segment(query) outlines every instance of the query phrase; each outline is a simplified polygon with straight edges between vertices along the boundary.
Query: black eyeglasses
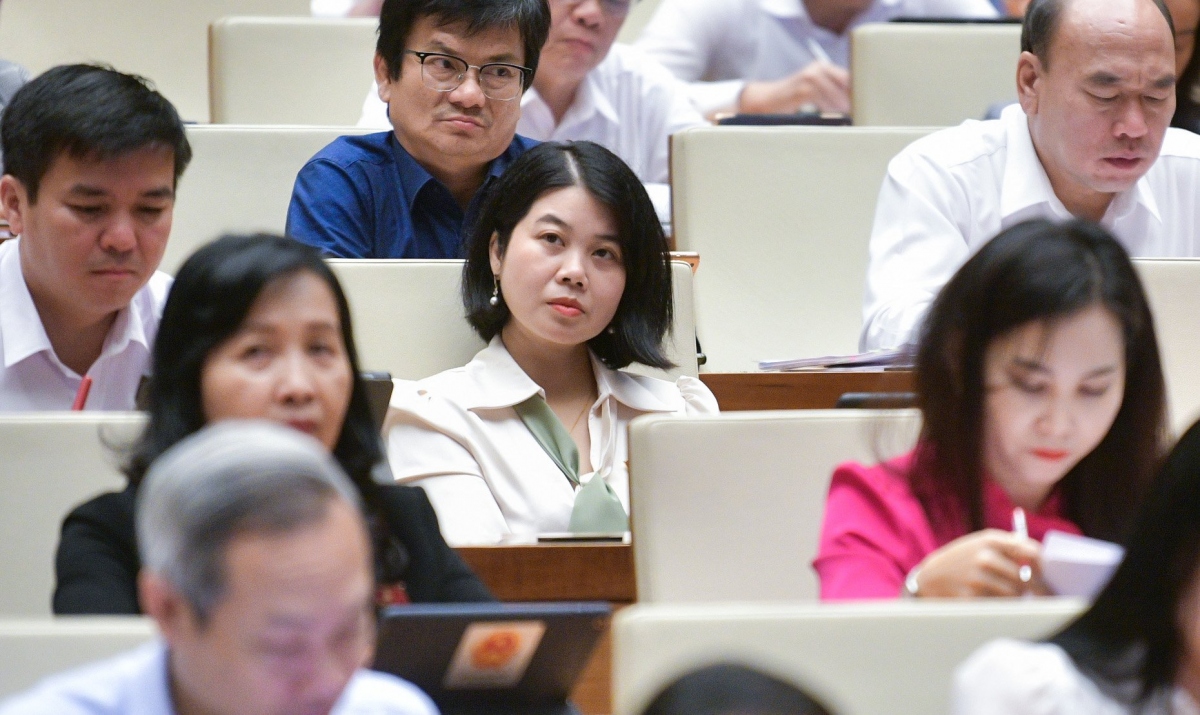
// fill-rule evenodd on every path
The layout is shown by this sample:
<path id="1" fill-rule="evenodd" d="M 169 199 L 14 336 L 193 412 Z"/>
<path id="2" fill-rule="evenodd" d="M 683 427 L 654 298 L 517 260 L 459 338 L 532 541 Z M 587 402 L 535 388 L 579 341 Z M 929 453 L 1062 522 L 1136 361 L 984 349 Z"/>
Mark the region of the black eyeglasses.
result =
<path id="1" fill-rule="evenodd" d="M 478 81 L 484 95 L 489 98 L 502 101 L 512 100 L 518 97 L 533 73 L 532 69 L 515 64 L 503 63 L 488 63 L 481 66 L 471 65 L 461 58 L 443 53 L 405 50 L 405 53 L 415 55 L 421 64 L 423 81 L 426 87 L 439 92 L 453 91 L 462 85 L 469 69 L 474 68 L 478 73 Z"/>

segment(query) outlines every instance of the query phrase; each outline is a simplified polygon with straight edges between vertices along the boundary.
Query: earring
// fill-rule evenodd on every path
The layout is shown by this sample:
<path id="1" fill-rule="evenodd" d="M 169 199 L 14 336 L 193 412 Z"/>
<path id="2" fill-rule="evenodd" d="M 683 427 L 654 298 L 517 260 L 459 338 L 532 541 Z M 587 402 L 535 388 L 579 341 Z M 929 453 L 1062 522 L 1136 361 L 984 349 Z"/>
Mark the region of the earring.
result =
<path id="1" fill-rule="evenodd" d="M 606 334 L 612 335 L 616 333 L 615 328 L 614 326 L 610 324 L 605 330 Z"/>
<path id="2" fill-rule="evenodd" d="M 498 305 L 499 301 L 499 282 L 498 277 L 493 275 L 494 285 L 493 292 L 488 302 L 490 306 L 494 307 Z"/>

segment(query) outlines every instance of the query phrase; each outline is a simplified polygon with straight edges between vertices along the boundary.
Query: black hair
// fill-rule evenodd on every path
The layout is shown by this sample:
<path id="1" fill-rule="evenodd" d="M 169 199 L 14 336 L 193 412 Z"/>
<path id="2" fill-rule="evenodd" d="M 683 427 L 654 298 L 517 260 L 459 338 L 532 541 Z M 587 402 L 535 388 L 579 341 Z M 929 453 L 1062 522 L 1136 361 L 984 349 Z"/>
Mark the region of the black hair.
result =
<path id="1" fill-rule="evenodd" d="M 1200 53 L 1194 45 L 1192 55 L 1176 83 L 1176 111 L 1172 118 L 1171 126 L 1182 128 L 1200 134 Z"/>
<path id="2" fill-rule="evenodd" d="M 546 0 L 384 0 L 381 10 L 376 51 L 385 61 L 390 78 L 394 80 L 400 76 L 405 51 L 414 25 L 423 17 L 434 17 L 439 26 L 463 23 L 469 35 L 493 28 L 516 28 L 519 32 L 524 49 L 522 65 L 534 71 L 526 75 L 525 90 L 531 85 L 537 68 L 541 51 L 548 37 L 550 25 L 550 11 Z"/>
<path id="3" fill-rule="evenodd" d="M 1049 67 L 1049 50 L 1067 5 L 1071 0 L 1032 0 L 1024 15 L 1020 40 L 1022 52 L 1034 53 L 1045 67 Z M 1175 33 L 1175 26 L 1169 10 L 1164 0 L 1152 0 L 1167 21 L 1172 37 Z"/>
<path id="4" fill-rule="evenodd" d="M 200 248 L 180 267 L 164 308 L 153 350 L 153 372 L 148 391 L 148 424 L 132 450 L 125 471 L 134 489 L 140 484 L 151 463 L 168 449 L 205 425 L 201 386 L 201 372 L 208 356 L 238 331 L 261 293 L 272 283 L 305 272 L 319 277 L 329 288 L 336 301 L 344 345 L 352 373 L 350 402 L 333 455 L 362 494 L 375 544 L 381 584 L 396 581 L 407 565 L 408 557 L 401 544 L 388 537 L 381 493 L 372 472 L 383 459 L 382 444 L 370 411 L 365 385 L 360 376 L 348 302 L 335 276 L 316 250 L 291 238 L 258 233 L 254 235 L 226 235 Z"/>
<path id="5" fill-rule="evenodd" d="M 590 141 L 546 142 L 528 151 L 514 161 L 491 189 L 468 241 L 462 280 L 462 293 L 467 319 L 484 341 L 490 341 L 507 323 L 511 314 L 503 298 L 495 306 L 489 303 L 495 285 L 490 260 L 490 241 L 495 233 L 500 254 L 504 254 L 514 229 L 538 198 L 551 190 L 580 185 L 609 210 L 616 223 L 626 275 L 625 290 L 610 326 L 588 342 L 589 347 L 609 369 L 620 369 L 634 362 L 663 369 L 673 367 L 663 351 L 663 340 L 673 321 L 672 285 L 667 241 L 647 192 L 632 170 L 612 152 Z"/>
<path id="6" fill-rule="evenodd" d="M 831 711 L 824 705 L 794 685 L 751 668 L 733 664 L 719 664 L 698 669 L 682 676 L 662 690 L 643 711 L 642 715 L 830 715 Z"/>
<path id="7" fill-rule="evenodd" d="M 1140 281 L 1123 247 L 1102 226 L 1079 220 L 1058 224 L 1042 219 L 1022 222 L 1000 233 L 961 267 L 934 301 L 922 329 L 916 361 L 916 391 L 924 419 L 914 474 L 930 475 L 915 491 L 931 512 L 948 496 L 962 508 L 968 532 L 983 529 L 984 361 L 987 348 L 997 338 L 1033 321 L 1050 324 L 1092 306 L 1103 306 L 1120 324 L 1124 341 L 1125 385 L 1122 403 L 1106 436 L 1059 482 L 1066 516 L 1090 536 L 1119 542 L 1127 533 L 1134 511 L 1160 462 L 1167 433 L 1164 381 L 1151 313 Z"/>
<path id="8" fill-rule="evenodd" d="M 1125 558 L 1087 612 L 1050 639 L 1070 656 L 1078 668 L 1112 696 L 1122 700 L 1143 703 L 1171 688 L 1189 650 L 1187 633 L 1196 608 L 1189 603 L 1196 594 L 1200 543 L 1200 423 L 1193 425 L 1178 442 L 1153 483 L 1126 544 Z"/>
<path id="9" fill-rule="evenodd" d="M 107 66 L 76 64 L 51 68 L 21 87 L 6 107 L 0 125 L 5 173 L 12 175 L 24 185 L 31 203 L 36 203 L 40 181 L 62 152 L 79 159 L 107 160 L 149 147 L 161 147 L 173 151 L 176 184 L 191 160 L 192 152 L 183 125 L 174 107 L 145 78 L 119 72 Z"/>

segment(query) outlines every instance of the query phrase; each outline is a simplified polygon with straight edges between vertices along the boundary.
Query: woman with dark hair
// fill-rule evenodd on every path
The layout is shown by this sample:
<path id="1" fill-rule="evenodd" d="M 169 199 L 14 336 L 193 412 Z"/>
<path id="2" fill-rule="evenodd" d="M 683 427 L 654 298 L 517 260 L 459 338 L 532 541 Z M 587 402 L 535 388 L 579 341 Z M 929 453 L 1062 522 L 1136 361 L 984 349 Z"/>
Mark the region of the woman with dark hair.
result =
<path id="1" fill-rule="evenodd" d="M 607 532 L 627 530 L 628 486 L 626 443 L 628 422 L 642 413 L 716 412 L 715 399 L 699 380 L 683 376 L 674 383 L 621 371 L 633 362 L 657 368 L 671 367 L 661 345 L 672 320 L 672 295 L 667 244 L 646 191 L 631 170 L 609 151 L 591 142 L 544 143 L 523 155 L 500 178 L 470 238 L 461 286 L 468 320 L 488 345 L 469 364 L 414 383 L 398 383 L 385 427 L 392 471 L 399 482 L 420 484 L 429 493 L 449 543 L 494 543 L 509 535 L 551 532 Z"/>
<path id="2" fill-rule="evenodd" d="M 232 418 L 267 418 L 311 434 L 328 447 L 362 494 L 373 539 L 381 605 L 408 601 L 491 601 L 489 592 L 441 538 L 435 514 L 421 489 L 376 484 L 373 474 L 386 466 L 359 372 L 347 301 L 334 275 L 313 249 L 283 236 L 226 236 L 198 250 L 180 269 L 165 306 L 153 355 L 154 376 L 149 389 L 149 421 L 127 464 L 128 488 L 103 495 L 78 507 L 65 519 L 56 559 L 57 581 L 53 604 L 55 614 L 138 614 L 136 579 L 140 564 L 134 530 L 134 511 L 137 489 L 150 464 L 162 453 L 209 422 Z"/>
<path id="3" fill-rule="evenodd" d="M 1178 442 L 1152 486 L 1126 544 L 1126 557 L 1086 613 L 1042 644 L 1003 639 L 985 645 L 960 666 L 955 676 L 954 712 L 961 715 L 1051 713 L 1063 715 L 1188 714 L 1200 711 L 1200 584 L 1200 424 L 1193 425 Z"/>
<path id="4" fill-rule="evenodd" d="M 831 715 L 831 710 L 795 685 L 750 667 L 729 663 L 706 666 L 684 674 L 660 691 L 643 711 L 641 715 Z"/>
<path id="5" fill-rule="evenodd" d="M 1104 228 L 1078 220 L 1060 224 L 1037 220 L 1014 225 L 988 243 L 958 271 L 934 302 L 922 330 L 916 362 L 916 388 L 924 425 L 914 451 L 875 467 L 845 463 L 833 474 L 815 568 L 820 576 L 822 599 L 1001 596 L 1048 592 L 1037 565 L 1041 539 L 1050 529 L 1121 542 L 1160 458 L 1167 434 L 1163 377 L 1151 315 L 1140 283 L 1126 252 Z"/>
<path id="6" fill-rule="evenodd" d="M 1175 24 L 1176 64 L 1177 73 L 1176 90 L 1176 108 L 1170 125 L 1196 133 L 1200 133 L 1200 53 L 1195 52 L 1196 33 L 1200 22 L 1200 0 L 1166 0 Z"/>

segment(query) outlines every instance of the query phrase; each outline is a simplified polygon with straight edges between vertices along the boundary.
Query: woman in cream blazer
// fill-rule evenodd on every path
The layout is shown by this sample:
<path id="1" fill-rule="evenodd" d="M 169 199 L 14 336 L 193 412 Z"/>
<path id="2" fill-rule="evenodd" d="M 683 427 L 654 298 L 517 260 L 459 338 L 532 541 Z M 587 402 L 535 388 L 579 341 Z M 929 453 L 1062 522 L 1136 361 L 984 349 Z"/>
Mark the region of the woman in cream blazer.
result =
<path id="1" fill-rule="evenodd" d="M 539 533 L 598 530 L 588 524 L 608 525 L 602 530 L 624 530 L 628 503 L 627 441 L 629 420 L 646 413 L 716 413 L 716 399 L 698 379 L 684 376 L 673 382 L 628 373 L 621 369 L 635 362 L 658 368 L 671 367 L 661 347 L 673 314 L 667 244 L 646 192 L 631 170 L 612 153 L 591 142 L 545 143 L 523 155 L 500 179 L 483 208 L 469 244 L 463 276 L 463 298 L 469 322 L 489 344 L 468 364 L 417 382 L 398 381 L 385 426 L 390 463 L 397 482 L 423 486 L 435 506 L 446 540 L 455 546 L 534 537 Z M 601 519 L 585 517 L 604 501 L 611 514 Z"/>

